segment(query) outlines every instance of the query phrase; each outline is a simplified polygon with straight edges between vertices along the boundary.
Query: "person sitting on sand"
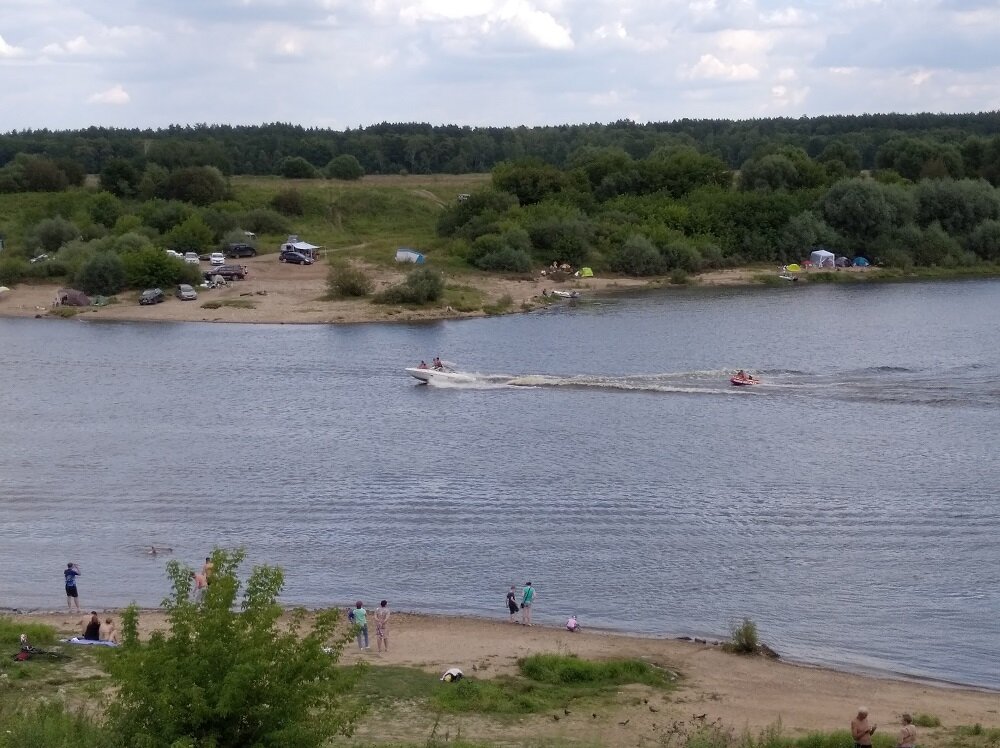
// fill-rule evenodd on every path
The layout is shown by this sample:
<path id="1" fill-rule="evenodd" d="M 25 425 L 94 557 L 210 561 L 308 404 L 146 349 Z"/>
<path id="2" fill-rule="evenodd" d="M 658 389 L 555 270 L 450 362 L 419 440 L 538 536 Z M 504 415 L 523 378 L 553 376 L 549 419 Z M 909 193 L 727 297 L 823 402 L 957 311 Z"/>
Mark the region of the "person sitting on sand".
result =
<path id="1" fill-rule="evenodd" d="M 92 611 L 90 620 L 85 627 L 82 638 L 89 641 L 100 641 L 100 633 L 101 623 L 96 611 Z"/>
<path id="2" fill-rule="evenodd" d="M 571 615 L 566 624 L 566 629 L 571 632 L 576 633 L 579 629 L 579 625 L 577 619 L 575 615 Z"/>
<path id="3" fill-rule="evenodd" d="M 872 745 L 872 734 L 876 731 L 877 725 L 870 725 L 868 721 L 868 709 L 865 707 L 859 707 L 856 717 L 851 722 L 851 732 L 854 742 L 855 748 L 870 748 Z"/>
<path id="4" fill-rule="evenodd" d="M 115 644 L 119 643 L 117 630 L 111 618 L 107 617 L 104 623 L 100 627 L 100 640 L 110 642 Z"/>
<path id="5" fill-rule="evenodd" d="M 917 732 L 915 727 L 912 722 L 911 714 L 905 713 L 901 715 L 902 722 L 902 726 L 897 744 L 897 748 L 915 748 L 917 739 Z"/>

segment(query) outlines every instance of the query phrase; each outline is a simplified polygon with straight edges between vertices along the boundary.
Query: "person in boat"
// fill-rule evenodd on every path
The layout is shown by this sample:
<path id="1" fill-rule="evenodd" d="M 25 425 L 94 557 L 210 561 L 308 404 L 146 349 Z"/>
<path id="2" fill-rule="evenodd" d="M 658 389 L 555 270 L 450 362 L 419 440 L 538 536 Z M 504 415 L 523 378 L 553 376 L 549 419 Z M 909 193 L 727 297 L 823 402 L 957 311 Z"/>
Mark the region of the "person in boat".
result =
<path id="1" fill-rule="evenodd" d="M 420 369 L 425 370 L 429 368 L 427 364 L 424 360 L 421 360 L 420 363 L 417 368 Z"/>
<path id="2" fill-rule="evenodd" d="M 740 379 L 747 379 L 748 377 L 745 371 L 741 369 L 737 372 L 736 377 Z"/>
<path id="3" fill-rule="evenodd" d="M 438 356 L 433 359 L 433 366 L 434 370 L 440 371 L 444 369 L 444 365 Z"/>

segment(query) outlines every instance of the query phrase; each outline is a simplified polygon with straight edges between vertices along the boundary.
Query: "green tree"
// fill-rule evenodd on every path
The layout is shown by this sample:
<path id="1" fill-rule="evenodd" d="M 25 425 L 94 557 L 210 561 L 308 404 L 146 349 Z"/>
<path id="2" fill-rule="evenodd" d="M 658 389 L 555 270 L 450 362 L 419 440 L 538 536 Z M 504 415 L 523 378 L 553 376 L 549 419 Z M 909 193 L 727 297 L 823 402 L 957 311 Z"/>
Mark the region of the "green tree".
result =
<path id="1" fill-rule="evenodd" d="M 820 206 L 822 217 L 831 228 L 851 243 L 866 247 L 880 235 L 910 223 L 914 216 L 914 204 L 911 194 L 899 185 L 888 185 L 864 179 L 851 179 L 835 183 L 821 199 Z"/>
<path id="2" fill-rule="evenodd" d="M 123 212 L 123 207 L 120 199 L 108 192 L 102 191 L 92 197 L 88 206 L 88 213 L 94 222 L 109 228 L 114 227 L 117 221 L 121 216 Z"/>
<path id="3" fill-rule="evenodd" d="M 106 660 L 116 691 L 108 713 L 108 723 L 118 745 L 146 748 L 241 748 L 252 745 L 261 748 L 318 748 L 334 737 L 349 734 L 361 712 L 344 700 L 361 669 L 344 670 L 335 666 L 348 637 L 337 631 L 339 613 L 335 609 L 310 616 L 300 608 L 283 621 L 278 597 L 284 585 L 284 573 L 277 567 L 255 566 L 244 588 L 237 575 L 245 553 L 215 550 L 213 579 L 201 604 L 192 600 L 192 570 L 173 560 L 166 565 L 173 590 L 164 603 L 170 630 L 154 632 L 146 645 L 140 642 L 138 632 L 139 612 L 134 605 L 123 613 L 122 647 Z"/>
<path id="4" fill-rule="evenodd" d="M 915 191 L 918 224 L 925 227 L 937 221 L 950 234 L 967 235 L 982 221 L 1000 219 L 1000 192 L 984 180 L 970 180 L 932 179 L 919 181 Z"/>
<path id="5" fill-rule="evenodd" d="M 969 249 L 982 259 L 994 262 L 1000 261 L 1000 221 L 994 220 L 987 220 L 978 225 L 973 231 L 968 241 Z"/>
<path id="6" fill-rule="evenodd" d="M 23 190 L 31 192 L 56 192 L 64 190 L 69 186 L 69 180 L 67 176 L 54 162 L 47 158 L 39 156 L 23 156 L 22 170 Z"/>
<path id="7" fill-rule="evenodd" d="M 823 169 L 809 158 L 803 150 L 796 148 L 783 148 L 776 151 L 757 156 L 745 162 L 741 167 L 738 184 L 742 190 L 795 190 L 815 187 L 823 183 L 825 173 Z"/>
<path id="8" fill-rule="evenodd" d="M 327 165 L 325 170 L 328 177 L 333 179 L 348 180 L 352 181 L 360 179 L 364 175 L 365 171 L 361 164 L 355 156 L 348 154 L 342 154 L 331 159 Z"/>
<path id="9" fill-rule="evenodd" d="M 420 267 L 409 272 L 403 282 L 389 287 L 375 297 L 375 301 L 379 303 L 404 304 L 424 304 L 439 300 L 444 292 L 444 278 L 438 271 L 425 267 Z"/>
<path id="10" fill-rule="evenodd" d="M 664 267 L 663 259 L 660 253 L 650 240 L 638 233 L 628 238 L 613 254 L 611 258 L 611 267 L 618 272 L 634 276 L 647 276 L 660 274 Z"/>
<path id="11" fill-rule="evenodd" d="M 160 249 L 148 248 L 133 252 L 127 252 L 122 255 L 128 287 L 140 289 L 156 287 L 167 288 L 179 283 L 197 283 L 200 279 L 200 272 L 197 266 L 188 264 L 177 258 L 170 256 Z"/>
<path id="12" fill-rule="evenodd" d="M 298 189 L 290 188 L 281 191 L 274 195 L 270 202 L 271 207 L 284 215 L 293 216 L 300 216 L 304 214 L 305 210 L 305 206 L 302 194 Z"/>
<path id="13" fill-rule="evenodd" d="M 732 183 L 732 172 L 722 160 L 715 156 L 700 153 L 693 147 L 658 148 L 646 159 L 639 163 L 639 173 L 643 183 L 643 192 L 648 193 L 666 191 L 671 197 L 678 198 L 701 186 L 708 185 L 727 187 Z"/>
<path id="14" fill-rule="evenodd" d="M 556 194 L 563 190 L 567 183 L 566 173 L 536 158 L 520 159 L 514 162 L 505 162 L 498 165 L 492 170 L 492 184 L 497 191 L 514 194 L 521 205 L 534 204 L 551 195 Z"/>
<path id="15" fill-rule="evenodd" d="M 100 183 L 102 189 L 118 197 L 131 197 L 136 194 L 140 179 L 139 172 L 131 161 L 119 158 L 115 158 L 107 161 L 100 174 Z"/>
<path id="16" fill-rule="evenodd" d="M 111 252 L 98 252 L 90 259 L 85 262 L 76 273 L 75 280 L 76 285 L 88 294 L 114 295 L 122 290 L 126 285 L 126 275 L 125 266 L 120 256 Z"/>
<path id="17" fill-rule="evenodd" d="M 280 167 L 280 175 L 287 178 L 306 179 L 313 179 L 318 178 L 319 174 L 315 167 L 303 157 L 293 156 L 282 160 Z"/>
<path id="18" fill-rule="evenodd" d="M 816 246 L 838 246 L 839 238 L 830 226 L 820 217 L 812 211 L 804 211 L 790 219 L 780 233 L 778 244 L 779 255 L 775 258 L 782 263 L 798 259 L 806 255 L 809 249 Z"/>
<path id="19" fill-rule="evenodd" d="M 439 215 L 437 226 L 438 234 L 442 236 L 453 236 L 460 233 L 465 226 L 474 220 L 485 216 L 487 221 L 497 221 L 518 205 L 518 200 L 513 194 L 491 190 L 483 190 L 469 195 L 467 199 L 456 201 Z"/>
<path id="20" fill-rule="evenodd" d="M 189 251 L 198 252 L 202 251 L 213 243 L 213 232 L 199 215 L 192 215 L 183 222 L 170 230 L 164 238 L 165 246 L 181 253 Z"/>
<path id="21" fill-rule="evenodd" d="M 178 169 L 170 173 L 159 188 L 158 193 L 160 197 L 188 202 L 201 206 L 206 206 L 225 199 L 228 191 L 225 177 L 216 167 L 202 166 L 191 166 Z"/>
<path id="22" fill-rule="evenodd" d="M 258 234 L 279 234 L 288 232 L 288 222 L 281 214 L 269 209 L 259 208 L 245 212 L 241 218 L 241 225 L 246 229 Z"/>
<path id="23" fill-rule="evenodd" d="M 184 221 L 193 214 L 194 210 L 191 206 L 183 202 L 175 200 L 165 200 L 157 198 L 144 202 L 140 208 L 140 214 L 145 224 L 154 228 L 163 235 Z"/>
<path id="24" fill-rule="evenodd" d="M 66 243 L 80 235 L 79 227 L 59 216 L 39 221 L 32 231 L 32 239 L 31 243 L 41 248 L 44 252 L 51 253 L 55 252 Z"/>

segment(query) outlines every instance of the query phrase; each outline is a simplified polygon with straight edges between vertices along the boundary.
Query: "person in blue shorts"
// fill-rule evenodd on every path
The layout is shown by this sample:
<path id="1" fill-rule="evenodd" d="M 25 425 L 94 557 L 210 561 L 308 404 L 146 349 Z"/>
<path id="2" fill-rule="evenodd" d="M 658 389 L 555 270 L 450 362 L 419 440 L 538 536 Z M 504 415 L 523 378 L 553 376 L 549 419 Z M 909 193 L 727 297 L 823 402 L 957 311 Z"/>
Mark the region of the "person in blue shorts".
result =
<path id="1" fill-rule="evenodd" d="M 78 597 L 78 590 L 76 582 L 76 577 L 80 576 L 80 572 L 77 566 L 73 563 L 69 562 L 64 572 L 65 590 L 67 598 L 67 604 L 70 611 L 75 608 L 78 613 L 80 609 Z"/>

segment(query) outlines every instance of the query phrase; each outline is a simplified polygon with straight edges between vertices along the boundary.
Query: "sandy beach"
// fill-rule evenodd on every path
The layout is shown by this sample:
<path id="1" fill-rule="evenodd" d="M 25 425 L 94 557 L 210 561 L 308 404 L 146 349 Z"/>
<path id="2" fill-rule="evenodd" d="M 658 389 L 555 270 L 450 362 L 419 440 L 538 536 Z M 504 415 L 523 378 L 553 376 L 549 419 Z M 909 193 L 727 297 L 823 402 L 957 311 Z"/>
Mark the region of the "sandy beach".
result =
<path id="1" fill-rule="evenodd" d="M 724 653 L 718 646 L 677 640 L 631 636 L 599 631 L 568 632 L 563 629 L 538 626 L 528 627 L 499 620 L 393 613 L 390 630 L 391 652 L 379 655 L 372 649 L 363 653 L 349 644 L 342 660 L 349 663 L 363 659 L 374 665 L 414 666 L 438 674 L 455 665 L 475 679 L 515 673 L 517 659 L 533 653 L 571 653 L 590 659 L 617 657 L 640 658 L 680 674 L 680 688 L 667 694 L 648 693 L 649 705 L 640 698 L 619 699 L 610 714 L 566 716 L 555 724 L 548 714 L 518 719 L 518 733 L 554 735 L 570 741 L 586 737 L 604 744 L 638 744 L 654 740 L 659 724 L 696 719 L 710 722 L 719 718 L 728 728 L 757 730 L 780 721 L 786 733 L 794 735 L 813 730 L 844 729 L 859 704 L 869 705 L 874 720 L 886 726 L 895 725 L 901 712 L 935 714 L 945 726 L 967 725 L 1000 726 L 1000 693 L 947 685 L 844 672 Z M 394 718 L 390 726 L 381 721 L 377 730 L 365 722 L 358 734 L 371 740 L 427 735 L 433 715 L 405 714 Z M 76 633 L 82 614 L 52 613 L 15 614 L 14 619 L 47 623 L 68 634 Z M 453 715 L 442 724 L 449 729 L 475 732 L 478 739 L 499 739 L 481 717 Z M 139 622 L 144 635 L 166 625 L 163 611 L 143 611 Z"/>
<path id="2" fill-rule="evenodd" d="M 275 254 L 269 254 L 239 261 L 250 269 L 249 278 L 219 289 L 199 289 L 199 298 L 194 301 L 182 301 L 174 297 L 172 289 L 163 289 L 167 296 L 165 303 L 139 307 L 136 292 L 125 292 L 118 297 L 121 303 L 82 309 L 75 319 L 130 321 L 192 321 L 279 324 L 320 324 L 426 320 L 483 316 L 483 310 L 463 312 L 446 305 L 417 309 L 374 304 L 368 299 L 324 301 L 329 265 L 322 261 L 308 267 L 279 263 Z M 505 295 L 511 297 L 510 311 L 520 311 L 545 306 L 543 291 L 547 289 L 579 290 L 583 295 L 640 289 L 665 285 L 665 279 L 607 278 L 571 279 L 556 283 L 540 274 L 530 280 L 512 279 L 484 273 L 471 273 L 447 281 L 478 289 L 485 304 L 494 304 Z M 0 317 L 47 317 L 60 284 L 23 284 L 0 295 Z M 708 272 L 697 277 L 697 284 L 709 286 L 742 285 L 752 282 L 753 270 L 730 269 Z M 364 269 L 374 281 L 376 292 L 403 279 L 406 269 L 388 268 L 364 265 Z M 203 308 L 205 302 L 239 302 L 242 306 L 224 306 L 214 309 Z"/>

